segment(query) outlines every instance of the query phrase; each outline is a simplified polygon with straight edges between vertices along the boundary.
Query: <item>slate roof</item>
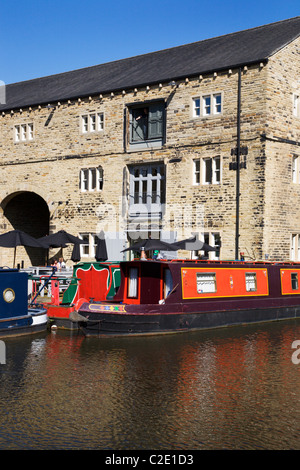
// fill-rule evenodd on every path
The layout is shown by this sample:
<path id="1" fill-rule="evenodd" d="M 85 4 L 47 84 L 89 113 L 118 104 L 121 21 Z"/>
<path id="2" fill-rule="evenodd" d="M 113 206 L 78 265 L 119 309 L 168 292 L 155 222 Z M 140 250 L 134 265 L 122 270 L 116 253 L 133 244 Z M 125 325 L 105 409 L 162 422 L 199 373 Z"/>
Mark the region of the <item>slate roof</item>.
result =
<path id="1" fill-rule="evenodd" d="M 4 110 L 49 103 L 126 89 L 179 79 L 260 62 L 264 62 L 275 53 L 300 35 L 300 16 L 274 23 L 193 43 L 90 67 L 13 84 L 6 85 L 6 104 L 0 105 L 0 110 Z"/>

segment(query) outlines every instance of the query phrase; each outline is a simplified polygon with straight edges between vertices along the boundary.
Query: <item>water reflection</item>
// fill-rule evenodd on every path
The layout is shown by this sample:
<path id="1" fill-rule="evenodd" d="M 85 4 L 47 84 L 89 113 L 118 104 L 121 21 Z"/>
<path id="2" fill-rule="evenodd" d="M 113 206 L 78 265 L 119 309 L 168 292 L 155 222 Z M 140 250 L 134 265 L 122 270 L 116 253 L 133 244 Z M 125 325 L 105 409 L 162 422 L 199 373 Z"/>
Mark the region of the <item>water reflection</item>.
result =
<path id="1" fill-rule="evenodd" d="M 300 323 L 292 321 L 159 337 L 111 339 L 93 339 L 59 331 L 32 338 L 6 340 L 7 364 L 0 366 L 0 449 L 234 449 L 300 449 L 300 367 L 291 362 L 293 340 L 300 339 Z"/>

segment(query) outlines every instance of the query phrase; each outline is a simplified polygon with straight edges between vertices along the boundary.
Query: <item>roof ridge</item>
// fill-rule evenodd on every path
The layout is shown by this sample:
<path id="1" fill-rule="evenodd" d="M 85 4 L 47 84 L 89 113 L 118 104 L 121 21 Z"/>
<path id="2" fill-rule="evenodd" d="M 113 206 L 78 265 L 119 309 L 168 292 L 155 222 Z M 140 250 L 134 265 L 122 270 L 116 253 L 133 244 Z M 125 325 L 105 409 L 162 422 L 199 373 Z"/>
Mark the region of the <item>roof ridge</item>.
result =
<path id="1" fill-rule="evenodd" d="M 220 39 L 221 38 L 238 35 L 245 32 L 249 31 L 253 31 L 286 22 L 292 21 L 296 19 L 300 19 L 300 16 L 294 17 L 250 28 L 229 33 L 200 40 L 185 44 L 170 47 L 156 51 L 149 52 L 119 59 L 88 66 L 78 68 L 66 71 L 48 75 L 20 81 L 7 84 L 6 86 L 16 85 L 22 83 L 28 83 L 45 79 L 58 77 L 59 76 L 66 75 L 82 71 L 83 70 L 94 69 L 112 64 L 117 64 L 123 61 L 127 61 L 139 58 L 141 58 L 166 52 L 173 50 L 177 50 L 198 44 Z M 299 33 L 300 36 L 300 30 Z"/>

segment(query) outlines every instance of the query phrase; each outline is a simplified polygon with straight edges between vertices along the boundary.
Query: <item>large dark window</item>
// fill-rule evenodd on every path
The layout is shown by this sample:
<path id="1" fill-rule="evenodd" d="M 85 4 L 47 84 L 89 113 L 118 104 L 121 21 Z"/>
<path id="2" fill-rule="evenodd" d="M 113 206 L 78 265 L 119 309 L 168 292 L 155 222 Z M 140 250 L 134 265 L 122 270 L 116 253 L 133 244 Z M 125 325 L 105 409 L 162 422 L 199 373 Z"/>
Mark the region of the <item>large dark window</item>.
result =
<path id="1" fill-rule="evenodd" d="M 164 137 L 165 119 L 165 104 L 162 100 L 154 103 L 149 103 L 137 106 L 129 106 L 129 112 L 130 126 L 128 143 L 134 147 L 149 146 L 155 146 L 162 145 Z"/>

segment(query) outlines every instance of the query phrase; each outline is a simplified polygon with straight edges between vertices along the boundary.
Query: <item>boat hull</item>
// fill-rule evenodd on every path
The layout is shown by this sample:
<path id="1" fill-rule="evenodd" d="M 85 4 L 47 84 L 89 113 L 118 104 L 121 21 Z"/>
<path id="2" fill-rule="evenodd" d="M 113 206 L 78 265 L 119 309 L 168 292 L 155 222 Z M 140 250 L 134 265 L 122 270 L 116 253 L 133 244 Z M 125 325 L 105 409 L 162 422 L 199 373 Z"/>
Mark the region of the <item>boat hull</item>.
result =
<path id="1" fill-rule="evenodd" d="M 69 317 L 71 312 L 73 312 L 75 308 L 74 305 L 70 306 L 65 306 L 61 305 L 57 306 L 52 305 L 47 308 L 47 313 L 49 321 L 50 327 L 55 327 L 63 329 L 72 330 L 78 330 L 78 325 L 76 322 L 72 322 Z"/>
<path id="2" fill-rule="evenodd" d="M 243 324 L 247 324 L 290 319 L 295 318 L 300 318 L 300 305 L 282 306 L 281 305 L 258 308 L 246 308 L 196 312 L 196 311 L 183 312 L 183 308 L 175 312 L 171 310 L 163 312 L 154 312 L 135 313 L 131 312 L 121 313 L 113 312 L 109 313 L 101 312 L 88 312 L 84 309 L 78 312 L 76 319 L 82 332 L 87 336 L 94 336 L 98 337 L 109 336 L 154 335 L 225 327 Z M 87 309 L 91 310 L 92 306 L 90 303 Z M 151 310 L 151 306 L 147 306 L 147 310 Z"/>
<path id="3" fill-rule="evenodd" d="M 268 263 L 258 262 L 254 263 L 234 262 L 197 262 L 177 260 L 173 261 L 133 261 L 121 263 L 121 285 L 113 300 L 109 302 L 85 302 L 77 309 L 78 315 L 76 320 L 85 336 L 98 336 L 153 335 L 232 326 L 237 325 L 300 318 L 300 263 Z"/>
<path id="4" fill-rule="evenodd" d="M 26 315 L 10 318 L 0 319 L 0 338 L 11 337 L 16 336 L 20 336 L 42 332 L 47 330 L 48 322 L 48 318 L 46 309 L 40 308 L 33 309 L 28 309 L 28 314 Z"/>

